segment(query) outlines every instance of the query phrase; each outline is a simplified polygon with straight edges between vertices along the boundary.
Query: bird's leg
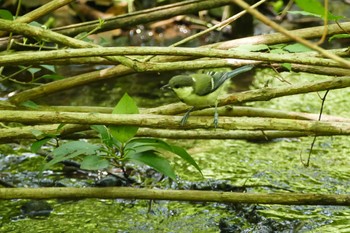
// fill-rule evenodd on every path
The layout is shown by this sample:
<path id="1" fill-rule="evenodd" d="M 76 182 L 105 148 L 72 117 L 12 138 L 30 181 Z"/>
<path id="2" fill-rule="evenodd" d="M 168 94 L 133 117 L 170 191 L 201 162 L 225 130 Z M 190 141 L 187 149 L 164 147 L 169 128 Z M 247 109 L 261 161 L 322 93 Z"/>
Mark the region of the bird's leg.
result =
<path id="1" fill-rule="evenodd" d="M 181 126 L 184 126 L 186 123 L 189 117 L 191 110 L 192 112 L 195 107 L 193 105 L 185 114 L 181 120 Z"/>
<path id="2" fill-rule="evenodd" d="M 215 103 L 214 118 L 214 127 L 217 128 L 218 127 L 219 117 L 218 111 L 217 108 L 217 102 Z"/>

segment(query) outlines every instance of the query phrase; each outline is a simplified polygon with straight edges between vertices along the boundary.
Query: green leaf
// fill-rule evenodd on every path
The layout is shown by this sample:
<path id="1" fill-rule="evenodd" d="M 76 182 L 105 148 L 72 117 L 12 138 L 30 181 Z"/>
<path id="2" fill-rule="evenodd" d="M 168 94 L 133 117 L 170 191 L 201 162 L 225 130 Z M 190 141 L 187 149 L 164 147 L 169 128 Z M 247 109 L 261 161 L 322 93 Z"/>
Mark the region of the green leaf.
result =
<path id="1" fill-rule="evenodd" d="M 159 149 L 161 149 L 172 153 L 177 155 L 183 159 L 186 162 L 193 166 L 203 175 L 200 168 L 193 158 L 188 154 L 186 150 L 182 148 L 177 146 L 171 145 L 162 140 L 154 138 L 137 138 L 130 140 L 125 146 L 125 150 L 126 156 L 130 153 L 142 153 L 146 151 L 153 150 L 155 150 L 159 152 Z"/>
<path id="2" fill-rule="evenodd" d="M 48 65 L 42 64 L 44 65 L 39 65 L 42 67 L 54 73 L 57 72 L 55 70 L 55 66 L 53 65 Z"/>
<path id="3" fill-rule="evenodd" d="M 27 69 L 27 70 L 33 75 L 41 70 L 41 68 L 31 68 Z"/>
<path id="4" fill-rule="evenodd" d="M 37 27 L 42 27 L 43 25 L 36 21 L 33 21 L 29 23 L 29 25 Z"/>
<path id="5" fill-rule="evenodd" d="M 112 147 L 113 143 L 114 145 L 115 143 L 109 132 L 107 127 L 103 125 L 92 125 L 91 128 L 92 129 L 99 133 L 99 137 L 101 138 L 103 144 L 104 144 L 108 147 Z M 121 145 L 117 145 L 119 149 L 120 146 Z"/>
<path id="6" fill-rule="evenodd" d="M 132 126 L 111 126 L 109 127 L 111 135 L 116 139 L 122 143 L 126 142 L 135 136 L 138 130 L 138 127 Z M 134 100 L 126 93 L 124 95 L 115 107 L 112 113 L 113 114 L 138 114 L 139 112 L 138 108 Z"/>
<path id="7" fill-rule="evenodd" d="M 284 54 L 289 53 L 287 51 L 283 49 L 277 48 L 278 49 L 274 49 L 270 50 L 270 53 L 273 54 Z"/>
<path id="8" fill-rule="evenodd" d="M 44 79 L 59 80 L 64 79 L 64 76 L 59 75 L 55 74 L 46 74 L 42 76 L 37 79 Z"/>
<path id="9" fill-rule="evenodd" d="M 13 16 L 11 12 L 7 10 L 3 9 L 0 9 L 0 18 L 7 20 L 13 20 Z"/>
<path id="10" fill-rule="evenodd" d="M 47 163 L 45 165 L 43 169 L 46 169 L 51 166 L 55 164 L 63 161 L 69 159 L 71 159 L 80 155 L 96 155 L 100 149 L 100 147 L 99 146 L 82 141 L 73 141 L 64 144 L 57 148 L 53 151 L 53 159 Z"/>
<path id="11" fill-rule="evenodd" d="M 49 138 L 44 138 L 35 142 L 31 145 L 31 152 L 35 153 L 45 144 L 53 138 L 47 137 Z"/>
<path id="12" fill-rule="evenodd" d="M 269 49 L 269 47 L 267 45 L 263 44 L 255 44 L 251 45 L 241 45 L 235 48 L 229 50 L 240 51 L 244 52 L 247 51 L 251 52 L 268 51 Z"/>
<path id="13" fill-rule="evenodd" d="M 278 12 L 283 9 L 283 4 L 284 6 L 283 0 L 276 0 L 278 1 L 271 2 L 271 4 L 275 12 Z"/>
<path id="14" fill-rule="evenodd" d="M 63 123 L 60 123 L 57 128 L 56 131 L 57 132 L 58 132 L 67 124 Z"/>
<path id="15" fill-rule="evenodd" d="M 30 100 L 23 102 L 20 104 L 21 106 L 36 110 L 37 109 L 40 107 L 34 102 Z"/>
<path id="16" fill-rule="evenodd" d="M 335 39 L 346 39 L 350 38 L 350 34 L 338 34 L 331 36 L 328 41 L 330 42 Z"/>
<path id="17" fill-rule="evenodd" d="M 281 49 L 285 47 L 285 46 L 289 44 L 281 43 L 279 44 L 274 44 L 269 46 L 270 49 Z"/>
<path id="18" fill-rule="evenodd" d="M 30 132 L 37 138 L 42 138 L 46 135 L 45 134 L 43 131 L 35 129 L 34 129 Z"/>
<path id="19" fill-rule="evenodd" d="M 289 14 L 294 14 L 294 15 L 298 14 L 306 16 L 311 16 L 319 18 L 322 18 L 321 15 L 312 13 L 311 12 L 303 11 L 288 11 Z"/>
<path id="20" fill-rule="evenodd" d="M 291 63 L 283 63 L 282 66 L 283 67 L 290 71 L 292 71 Z"/>
<path id="21" fill-rule="evenodd" d="M 188 163 L 196 168 L 200 173 L 203 177 L 203 175 L 199 166 L 192 157 L 188 154 L 186 150 L 180 147 L 176 146 L 172 146 L 172 152 L 177 155 L 179 156 Z"/>
<path id="22" fill-rule="evenodd" d="M 109 165 L 109 161 L 100 157 L 101 156 L 93 155 L 89 155 L 85 157 L 84 158 L 80 166 L 81 169 L 92 170 L 99 170 L 107 168 Z"/>
<path id="23" fill-rule="evenodd" d="M 149 147 L 155 150 L 159 149 L 163 149 L 169 151 L 173 150 L 172 149 L 170 145 L 164 141 L 156 138 L 136 138 L 132 139 L 126 144 L 124 149 L 127 154 L 128 150 L 135 151 L 139 150 L 137 149 L 140 148 Z"/>
<path id="24" fill-rule="evenodd" d="M 299 43 L 295 43 L 295 44 L 288 45 L 284 47 L 284 51 L 285 50 L 292 53 L 307 52 L 311 51 L 313 50 L 304 45 Z"/>
<path id="25" fill-rule="evenodd" d="M 306 12 L 310 13 L 314 16 L 320 17 L 321 18 L 325 18 L 325 9 L 321 3 L 317 0 L 295 0 L 295 2 L 298 6 L 301 9 Z M 327 16 L 329 20 L 339 20 L 345 17 L 340 16 L 336 16 L 329 12 L 327 12 Z"/>
<path id="26" fill-rule="evenodd" d="M 174 180 L 176 180 L 176 175 L 168 160 L 158 155 L 153 151 L 144 151 L 146 152 L 138 153 L 131 153 L 125 158 L 128 160 L 142 163 L 147 165 L 153 168 L 159 172 L 169 177 Z"/>

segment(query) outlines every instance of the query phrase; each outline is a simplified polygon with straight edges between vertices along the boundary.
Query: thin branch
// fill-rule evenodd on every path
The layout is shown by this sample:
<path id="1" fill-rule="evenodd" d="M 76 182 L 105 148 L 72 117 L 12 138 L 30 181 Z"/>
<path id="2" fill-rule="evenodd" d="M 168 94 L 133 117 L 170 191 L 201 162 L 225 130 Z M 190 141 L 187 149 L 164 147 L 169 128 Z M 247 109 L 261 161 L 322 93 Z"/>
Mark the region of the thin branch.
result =
<path id="1" fill-rule="evenodd" d="M 5 54 L 0 57 L 0 66 L 24 63 L 40 62 L 51 60 L 84 57 L 99 56 L 103 57 L 108 56 L 141 55 L 160 55 L 183 56 L 189 56 L 197 59 L 201 57 L 208 58 L 230 58 L 251 60 L 271 62 L 277 62 L 281 63 L 286 62 L 304 64 L 326 66 L 339 66 L 339 64 L 331 60 L 318 57 L 318 53 L 312 52 L 285 54 L 279 54 L 231 50 L 225 50 L 199 47 L 201 48 L 167 47 L 112 47 L 104 48 L 99 48 L 64 49 L 61 50 L 45 51 L 35 52 L 35 56 L 33 56 L 33 52 L 19 52 L 6 55 Z M 167 66 L 171 69 L 176 69 L 169 63 L 160 63 L 134 62 L 134 65 L 142 67 L 145 71 L 154 70 L 158 70 L 157 66 L 163 67 Z M 345 51 L 347 49 L 339 49 L 335 50 L 329 50 L 329 53 L 335 54 L 339 54 L 348 56 Z M 210 60 L 197 61 L 197 62 L 210 63 Z M 171 63 L 186 63 L 186 61 L 179 61 Z M 188 63 L 192 63 L 194 61 L 188 61 Z"/>
<path id="2" fill-rule="evenodd" d="M 310 147 L 308 156 L 307 161 L 308 162 L 304 163 L 301 157 L 301 160 L 302 164 L 306 167 L 308 167 L 310 163 L 311 156 L 313 149 L 314 145 L 316 141 L 317 136 L 315 135 L 312 142 Z M 318 121 L 321 121 L 321 119 L 323 111 L 326 98 L 329 92 L 329 91 L 328 89 L 324 95 L 321 100 L 322 100 L 320 111 L 318 119 Z"/>

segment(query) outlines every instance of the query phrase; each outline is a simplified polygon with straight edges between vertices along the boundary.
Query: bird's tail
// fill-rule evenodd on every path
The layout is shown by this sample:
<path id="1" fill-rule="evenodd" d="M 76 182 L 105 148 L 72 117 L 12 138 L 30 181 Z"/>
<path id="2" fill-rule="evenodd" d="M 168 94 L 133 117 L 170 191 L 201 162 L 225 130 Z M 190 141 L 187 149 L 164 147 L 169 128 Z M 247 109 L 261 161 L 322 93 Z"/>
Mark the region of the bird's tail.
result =
<path id="1" fill-rule="evenodd" d="M 252 65 L 246 65 L 241 67 L 240 67 L 234 70 L 229 72 L 225 72 L 220 74 L 219 72 L 218 75 L 221 76 L 220 80 L 221 79 L 224 79 L 221 81 L 225 82 L 228 79 L 232 78 L 240 74 L 251 70 L 254 66 Z"/>
<path id="2" fill-rule="evenodd" d="M 207 74 L 211 75 L 214 79 L 215 81 L 214 86 L 214 90 L 221 86 L 226 80 L 234 77 L 240 74 L 251 70 L 254 66 L 252 65 L 246 65 L 229 72 L 211 72 Z"/>

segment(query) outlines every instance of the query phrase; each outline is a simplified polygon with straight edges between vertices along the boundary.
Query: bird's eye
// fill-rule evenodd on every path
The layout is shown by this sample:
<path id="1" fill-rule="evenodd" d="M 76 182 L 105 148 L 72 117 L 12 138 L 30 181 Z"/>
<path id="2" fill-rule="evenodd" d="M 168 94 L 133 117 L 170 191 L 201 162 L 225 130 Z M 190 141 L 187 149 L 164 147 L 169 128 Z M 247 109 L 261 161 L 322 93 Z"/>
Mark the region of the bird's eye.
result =
<path id="1" fill-rule="evenodd" d="M 173 86 L 175 87 L 174 88 L 176 89 L 180 87 L 181 86 L 177 84 Z"/>

